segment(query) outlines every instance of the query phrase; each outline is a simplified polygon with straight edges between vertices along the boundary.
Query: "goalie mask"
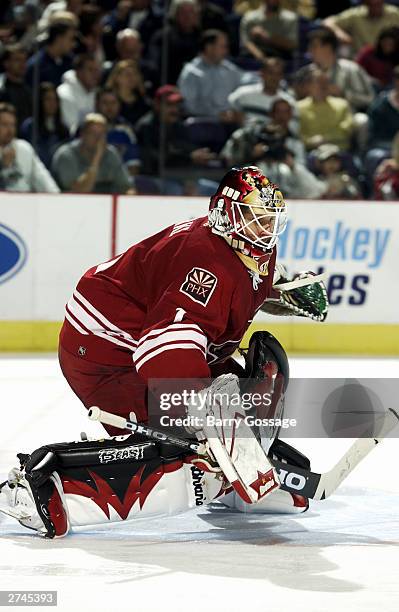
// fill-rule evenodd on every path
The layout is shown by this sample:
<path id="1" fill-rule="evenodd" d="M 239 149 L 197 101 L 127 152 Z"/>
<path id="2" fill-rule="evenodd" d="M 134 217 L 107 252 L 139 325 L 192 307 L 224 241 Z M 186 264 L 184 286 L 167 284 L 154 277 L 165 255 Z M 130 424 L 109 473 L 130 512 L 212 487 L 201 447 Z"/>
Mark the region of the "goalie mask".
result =
<path id="1" fill-rule="evenodd" d="M 223 236 L 234 249 L 256 260 L 262 260 L 267 253 L 268 259 L 271 251 L 276 244 L 279 236 L 285 229 L 287 220 L 286 207 L 281 191 L 263 175 L 260 169 L 254 166 L 234 168 L 227 173 L 222 180 L 215 195 L 211 198 L 208 218 L 208 222 L 213 232 Z"/>

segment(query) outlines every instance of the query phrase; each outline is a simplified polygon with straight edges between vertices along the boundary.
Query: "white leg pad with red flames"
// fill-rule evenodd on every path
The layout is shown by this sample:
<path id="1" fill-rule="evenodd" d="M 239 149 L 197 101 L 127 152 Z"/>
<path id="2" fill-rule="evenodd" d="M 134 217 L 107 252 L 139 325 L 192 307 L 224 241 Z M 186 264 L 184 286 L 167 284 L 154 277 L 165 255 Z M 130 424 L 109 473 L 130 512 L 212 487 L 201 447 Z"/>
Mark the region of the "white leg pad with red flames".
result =
<path id="1" fill-rule="evenodd" d="M 134 434 L 109 439 L 84 441 L 49 445 L 36 450 L 30 455 L 19 455 L 21 468 L 12 470 L 13 477 L 0 488 L 0 510 L 15 518 L 22 524 L 49 538 L 61 537 L 67 534 L 70 527 L 105 524 L 138 518 L 174 515 L 208 503 L 222 493 L 222 482 L 216 473 L 204 473 L 176 448 L 165 448 L 155 443 L 134 444 Z"/>
<path id="2" fill-rule="evenodd" d="M 122 501 L 113 493 L 106 481 L 96 475 L 95 480 L 96 492 L 92 487 L 80 486 L 64 480 L 66 502 L 71 526 L 98 525 L 142 518 L 171 516 L 182 513 L 197 506 L 201 506 L 210 502 L 221 491 L 221 484 L 212 473 L 205 476 L 198 468 L 190 464 L 182 463 L 181 465 L 173 464 L 171 470 L 167 469 L 160 475 L 159 471 L 149 476 L 148 481 L 141 489 L 137 488 L 138 484 L 132 479 L 132 487 L 128 488 Z"/>

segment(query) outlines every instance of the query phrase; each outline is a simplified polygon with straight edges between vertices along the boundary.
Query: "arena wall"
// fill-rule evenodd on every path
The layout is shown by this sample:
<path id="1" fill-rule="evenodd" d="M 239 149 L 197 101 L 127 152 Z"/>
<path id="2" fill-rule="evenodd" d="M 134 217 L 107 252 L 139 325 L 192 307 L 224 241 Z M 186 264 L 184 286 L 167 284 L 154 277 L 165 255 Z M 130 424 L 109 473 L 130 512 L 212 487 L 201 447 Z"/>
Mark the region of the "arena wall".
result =
<path id="1" fill-rule="evenodd" d="M 107 260 L 136 242 L 172 223 L 206 214 L 207 200 L 203 198 L 179 198 L 159 197 L 28 194 L 2 193 L 0 203 L 0 351 L 51 351 L 56 349 L 58 333 L 63 316 L 63 308 L 81 274 L 91 266 Z M 279 258 L 291 273 L 309 269 L 325 273 L 331 305 L 327 322 L 319 324 L 295 317 L 279 318 L 259 314 L 253 324 L 255 328 L 267 328 L 279 338 L 289 352 L 311 353 L 399 355 L 399 313 L 395 302 L 399 292 L 399 276 L 396 271 L 399 239 L 399 207 L 397 203 L 324 201 L 290 201 L 289 206 L 289 223 L 279 245 Z"/>

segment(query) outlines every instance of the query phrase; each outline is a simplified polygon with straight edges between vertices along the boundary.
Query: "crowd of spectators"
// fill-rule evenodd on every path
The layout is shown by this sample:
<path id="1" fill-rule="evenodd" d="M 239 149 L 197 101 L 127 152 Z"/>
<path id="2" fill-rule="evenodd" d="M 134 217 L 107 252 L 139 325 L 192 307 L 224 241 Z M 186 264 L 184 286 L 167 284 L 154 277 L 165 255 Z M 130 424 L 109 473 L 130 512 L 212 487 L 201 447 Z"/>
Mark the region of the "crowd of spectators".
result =
<path id="1" fill-rule="evenodd" d="M 333 3 L 315 0 L 4 0 L 0 4 L 0 190 L 93 193 L 162 193 L 178 195 L 211 195 L 226 168 L 235 164 L 258 164 L 289 198 L 399 199 L 399 0 L 337 0 Z"/>

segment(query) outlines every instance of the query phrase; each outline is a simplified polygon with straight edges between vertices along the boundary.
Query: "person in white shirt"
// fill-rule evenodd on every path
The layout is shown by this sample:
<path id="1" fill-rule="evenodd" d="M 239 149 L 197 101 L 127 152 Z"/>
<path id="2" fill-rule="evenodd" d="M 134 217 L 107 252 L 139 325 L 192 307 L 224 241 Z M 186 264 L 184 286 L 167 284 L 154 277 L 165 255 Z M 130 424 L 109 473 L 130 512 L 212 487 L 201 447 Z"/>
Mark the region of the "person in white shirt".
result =
<path id="1" fill-rule="evenodd" d="M 295 98 L 287 92 L 284 86 L 283 76 L 284 72 L 284 64 L 282 60 L 278 58 L 266 58 L 260 71 L 261 82 L 253 84 L 241 86 L 230 94 L 228 100 L 233 110 L 243 115 L 244 124 L 248 124 L 258 120 L 267 120 L 272 106 L 275 100 L 280 99 L 285 99 L 292 107 L 294 111 L 291 127 L 294 131 L 298 129 L 298 124 Z"/>
<path id="2" fill-rule="evenodd" d="M 0 189 L 7 191 L 34 192 L 41 192 L 58 193 L 59 189 L 53 178 L 39 158 L 30 144 L 24 140 L 15 138 L 17 125 L 15 108 L 11 105 L 2 102 L 0 105 Z"/>
<path id="3" fill-rule="evenodd" d="M 95 110 L 95 101 L 97 88 L 100 82 L 101 76 L 101 68 L 99 63 L 95 57 L 86 54 L 75 57 L 74 66 L 74 70 L 67 71 L 63 78 L 64 82 L 56 89 L 60 99 L 62 120 L 69 130 L 71 134 L 74 134 L 87 115 Z"/>
<path id="4" fill-rule="evenodd" d="M 308 76 L 314 68 L 318 68 L 327 75 L 329 82 L 329 95 L 343 97 L 348 101 L 353 112 L 365 112 L 374 99 L 375 95 L 371 79 L 364 69 L 357 63 L 348 59 L 338 57 L 339 42 L 333 31 L 325 27 L 316 29 L 310 32 L 308 50 L 312 62 L 298 70 L 294 76 L 298 80 L 303 80 L 308 83 Z M 308 96 L 308 92 L 303 92 Z"/>

